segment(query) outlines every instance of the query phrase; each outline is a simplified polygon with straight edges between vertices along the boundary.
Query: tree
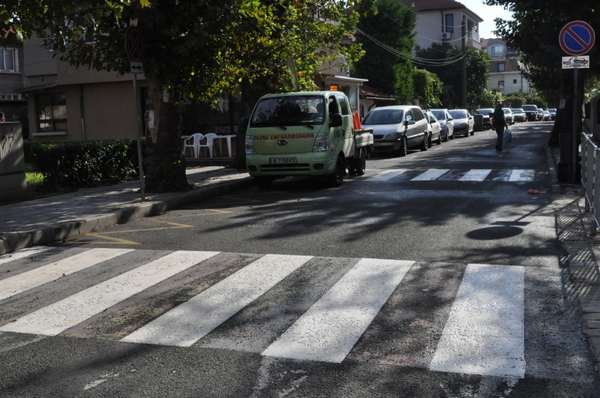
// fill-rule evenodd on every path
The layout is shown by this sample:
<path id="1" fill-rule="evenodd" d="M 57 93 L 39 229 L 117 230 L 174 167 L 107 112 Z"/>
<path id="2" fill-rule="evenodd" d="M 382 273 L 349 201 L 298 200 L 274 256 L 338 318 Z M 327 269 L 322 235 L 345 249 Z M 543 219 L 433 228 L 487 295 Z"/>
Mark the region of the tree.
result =
<path id="1" fill-rule="evenodd" d="M 562 133 L 573 132 L 573 108 L 577 113 L 576 123 L 577 131 L 581 131 L 581 113 L 585 80 L 600 75 L 600 51 L 597 44 L 588 54 L 590 58 L 590 68 L 578 70 L 577 98 L 574 97 L 575 90 L 573 70 L 562 70 L 561 58 L 564 54 L 559 43 L 559 35 L 562 28 L 569 22 L 575 20 L 583 20 L 593 26 L 600 26 L 600 6 L 587 2 L 576 2 L 565 0 L 485 0 L 487 5 L 501 5 L 513 13 L 513 20 L 508 21 L 496 19 L 496 32 L 509 46 L 522 52 L 523 63 L 529 68 L 524 73 L 538 91 L 542 93 L 554 92 L 555 104 L 561 99 L 566 99 L 566 107 L 558 109 L 556 120 L 548 144 L 556 147 L 559 143 L 558 136 Z"/>
<path id="2" fill-rule="evenodd" d="M 413 82 L 413 67 L 410 59 L 410 55 L 414 46 L 414 28 L 417 14 L 402 3 L 395 0 L 378 0 L 376 4 L 378 11 L 362 17 L 359 22 L 357 39 L 365 52 L 365 56 L 353 64 L 354 74 L 369 79 L 369 85 L 382 91 L 392 94 L 398 103 L 409 103 L 414 99 Z"/>
<path id="3" fill-rule="evenodd" d="M 461 102 L 462 93 L 462 65 L 461 61 L 463 57 L 462 51 L 459 47 L 453 46 L 447 43 L 433 43 L 430 47 L 425 49 L 417 47 L 416 52 L 416 59 L 423 68 L 437 75 L 443 83 L 443 93 L 441 97 L 442 103 L 448 108 L 458 107 Z M 487 53 L 467 49 L 466 53 L 467 95 L 467 104 L 471 107 L 478 106 L 482 101 L 488 81 L 487 67 L 489 60 Z"/>
<path id="4" fill-rule="evenodd" d="M 413 76 L 415 97 L 420 100 L 421 107 L 430 108 L 443 105 L 440 99 L 443 91 L 443 84 L 437 75 L 433 73 L 423 69 L 414 68 L 414 72 Z"/>
<path id="5" fill-rule="evenodd" d="M 178 123 L 178 103 L 190 99 L 214 101 L 223 93 L 237 89 L 242 84 L 247 89 L 258 83 L 259 89 L 288 90 L 295 86 L 301 88 L 310 87 L 316 67 L 340 54 L 350 57 L 359 57 L 358 46 L 344 46 L 342 39 L 344 35 L 353 32 L 359 14 L 370 7 L 371 0 L 359 1 L 354 9 L 346 13 L 348 2 L 323 0 L 196 0 L 123 0 L 116 2 L 96 0 L 6 0 L 0 6 L 0 27 L 11 27 L 26 38 L 38 33 L 44 40 L 44 45 L 75 66 L 126 73 L 129 65 L 124 48 L 124 35 L 130 25 L 137 24 L 144 37 L 147 51 L 144 60 L 144 70 L 157 122 L 157 141 L 150 144 L 147 162 L 146 187 L 149 192 L 156 192 L 188 189 Z M 170 94 L 170 102 L 161 101 L 165 90 Z"/>

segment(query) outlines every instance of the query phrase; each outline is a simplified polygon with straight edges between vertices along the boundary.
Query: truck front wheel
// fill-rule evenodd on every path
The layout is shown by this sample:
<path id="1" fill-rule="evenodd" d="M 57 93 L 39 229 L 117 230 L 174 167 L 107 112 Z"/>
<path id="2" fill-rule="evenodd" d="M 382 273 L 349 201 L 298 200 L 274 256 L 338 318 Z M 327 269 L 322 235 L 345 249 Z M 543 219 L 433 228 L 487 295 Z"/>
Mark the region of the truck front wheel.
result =
<path id="1" fill-rule="evenodd" d="M 342 156 L 338 156 L 336 163 L 336 166 L 334 172 L 328 176 L 328 181 L 331 186 L 337 187 L 341 185 L 342 184 L 345 173 L 345 167 L 344 160 Z"/>

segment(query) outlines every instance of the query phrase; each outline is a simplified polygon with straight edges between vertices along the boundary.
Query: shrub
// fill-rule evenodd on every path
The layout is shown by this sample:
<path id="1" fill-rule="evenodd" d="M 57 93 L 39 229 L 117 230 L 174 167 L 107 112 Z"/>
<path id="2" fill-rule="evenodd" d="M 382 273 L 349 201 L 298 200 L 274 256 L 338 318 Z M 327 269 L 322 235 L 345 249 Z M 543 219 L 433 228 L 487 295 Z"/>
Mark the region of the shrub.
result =
<path id="1" fill-rule="evenodd" d="M 108 180 L 123 180 L 137 177 L 138 171 L 137 145 L 135 140 L 127 139 L 122 140 L 100 141 L 31 142 L 25 146 L 25 159 L 33 165 L 34 169 L 44 175 L 44 184 L 52 188 L 65 187 L 79 187 L 92 186 Z"/>

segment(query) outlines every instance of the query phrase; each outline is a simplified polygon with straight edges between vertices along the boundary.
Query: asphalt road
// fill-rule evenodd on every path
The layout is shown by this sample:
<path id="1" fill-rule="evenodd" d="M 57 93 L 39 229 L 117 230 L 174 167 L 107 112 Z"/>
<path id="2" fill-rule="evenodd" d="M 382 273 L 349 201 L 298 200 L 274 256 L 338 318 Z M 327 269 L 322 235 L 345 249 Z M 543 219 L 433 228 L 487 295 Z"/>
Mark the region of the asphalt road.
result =
<path id="1" fill-rule="evenodd" d="M 502 153 L 494 150 L 495 133 L 486 130 L 399 158 L 379 155 L 368 161 L 366 175 L 347 179 L 340 188 L 329 188 L 318 179 L 292 178 L 276 181 L 269 190 L 253 188 L 99 232 L 0 263 L 0 285 L 22 290 L 0 296 L 0 397 L 556 397 L 599 397 L 600 387 L 581 328 L 579 315 L 563 298 L 555 220 L 543 146 L 552 123 L 527 123 L 513 126 L 513 140 Z M 51 263 L 60 278 L 46 281 L 43 276 Z"/>

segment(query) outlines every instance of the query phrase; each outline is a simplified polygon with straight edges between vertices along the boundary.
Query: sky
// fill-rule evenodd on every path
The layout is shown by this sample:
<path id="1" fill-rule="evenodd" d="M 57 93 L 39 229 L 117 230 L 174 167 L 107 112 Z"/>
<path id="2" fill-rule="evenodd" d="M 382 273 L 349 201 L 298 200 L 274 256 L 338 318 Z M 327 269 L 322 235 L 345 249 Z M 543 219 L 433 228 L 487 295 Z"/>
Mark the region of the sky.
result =
<path id="1" fill-rule="evenodd" d="M 508 20 L 512 18 L 512 14 L 510 12 L 499 6 L 488 6 L 483 4 L 483 0 L 456 0 L 465 6 L 484 20 L 485 21 L 479 24 L 479 33 L 481 38 L 490 38 L 497 37 L 491 32 L 496 29 L 494 19 L 499 17 L 500 18 Z"/>

